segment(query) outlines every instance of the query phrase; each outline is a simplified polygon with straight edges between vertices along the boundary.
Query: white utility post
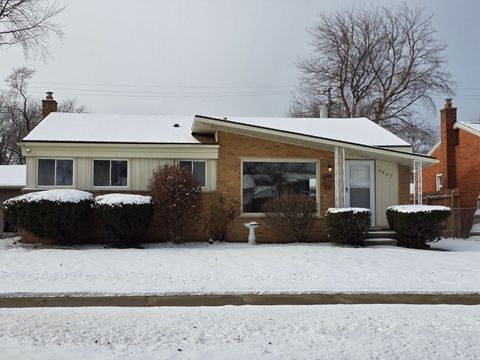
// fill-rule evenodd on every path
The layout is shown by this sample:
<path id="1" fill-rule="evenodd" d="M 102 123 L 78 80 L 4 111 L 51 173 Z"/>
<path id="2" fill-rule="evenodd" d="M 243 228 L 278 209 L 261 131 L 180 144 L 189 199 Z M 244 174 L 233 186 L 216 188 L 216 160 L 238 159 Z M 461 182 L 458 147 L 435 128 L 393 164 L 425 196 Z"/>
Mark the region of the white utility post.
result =
<path id="1" fill-rule="evenodd" d="M 345 148 L 341 147 L 335 146 L 334 151 L 334 160 L 335 174 L 334 172 L 335 180 L 335 207 L 340 208 L 345 207 Z"/>
<path id="2" fill-rule="evenodd" d="M 414 186 L 414 204 L 420 204 L 420 206 L 423 202 L 422 192 L 423 192 L 422 186 L 423 176 L 423 166 L 422 161 L 414 160 L 413 164 Z"/>

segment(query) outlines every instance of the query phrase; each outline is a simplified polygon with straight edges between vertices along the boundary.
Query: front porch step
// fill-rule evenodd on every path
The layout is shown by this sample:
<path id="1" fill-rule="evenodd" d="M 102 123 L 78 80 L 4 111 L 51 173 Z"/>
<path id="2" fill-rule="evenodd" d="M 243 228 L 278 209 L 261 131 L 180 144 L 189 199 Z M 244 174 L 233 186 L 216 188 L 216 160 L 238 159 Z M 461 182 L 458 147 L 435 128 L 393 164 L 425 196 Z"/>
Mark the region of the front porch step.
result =
<path id="1" fill-rule="evenodd" d="M 382 238 L 378 237 L 376 238 L 368 238 L 363 241 L 364 246 L 373 246 L 384 245 L 397 246 L 398 244 L 397 240 L 392 238 Z"/>
<path id="2" fill-rule="evenodd" d="M 389 230 L 372 230 L 368 232 L 367 238 L 372 239 L 380 238 L 381 239 L 387 238 L 391 239 L 395 239 L 397 238 L 397 234 L 395 231 Z"/>

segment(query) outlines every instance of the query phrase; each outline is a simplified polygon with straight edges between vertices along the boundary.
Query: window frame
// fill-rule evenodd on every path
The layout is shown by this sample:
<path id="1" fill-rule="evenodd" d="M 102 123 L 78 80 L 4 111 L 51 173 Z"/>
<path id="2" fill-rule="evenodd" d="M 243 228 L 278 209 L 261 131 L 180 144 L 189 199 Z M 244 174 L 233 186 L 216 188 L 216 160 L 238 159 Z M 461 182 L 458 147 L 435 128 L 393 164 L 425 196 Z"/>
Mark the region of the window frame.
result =
<path id="1" fill-rule="evenodd" d="M 438 192 L 442 190 L 443 186 L 442 179 L 443 181 L 443 174 L 441 173 L 437 173 L 435 176 L 435 191 Z M 440 179 L 440 183 L 438 183 L 438 179 Z"/>
<path id="2" fill-rule="evenodd" d="M 316 183 L 316 190 L 315 194 L 316 196 L 315 200 L 317 205 L 317 211 L 314 216 L 321 217 L 320 191 L 321 181 L 321 159 L 303 158 L 298 159 L 286 158 L 241 158 L 240 171 L 240 216 L 245 217 L 265 217 L 266 213 L 261 212 L 257 213 L 253 212 L 243 212 L 243 176 L 244 162 L 272 162 L 299 163 L 314 163 L 316 167 L 315 171 Z"/>
<path id="3" fill-rule="evenodd" d="M 205 165 L 205 186 L 201 186 L 201 190 L 208 190 L 209 188 L 209 175 L 208 162 L 207 160 L 197 159 L 179 159 L 177 162 L 179 167 L 181 162 L 190 162 L 192 163 L 191 167 L 191 171 L 193 175 L 193 162 L 203 162 Z"/>
<path id="4" fill-rule="evenodd" d="M 95 158 L 93 159 L 92 160 L 91 167 L 92 171 L 91 182 L 92 189 L 129 189 L 130 183 L 130 163 L 129 159 L 104 158 Z M 112 173 L 112 161 L 126 161 L 127 163 L 127 185 L 125 186 L 113 186 L 111 185 L 112 181 L 111 176 L 112 176 L 111 171 Z M 95 186 L 94 183 L 95 169 L 94 165 L 95 161 L 109 161 L 110 166 L 109 167 L 109 185 Z"/>
<path id="5" fill-rule="evenodd" d="M 76 171 L 75 166 L 75 162 L 74 158 L 62 158 L 42 157 L 38 157 L 36 163 L 36 187 L 39 188 L 73 188 L 75 187 Z M 72 184 L 70 185 L 56 185 L 57 162 L 57 160 L 65 160 L 72 161 Z M 40 160 L 53 160 L 55 161 L 54 172 L 54 185 L 40 185 L 39 182 L 39 164 Z"/>

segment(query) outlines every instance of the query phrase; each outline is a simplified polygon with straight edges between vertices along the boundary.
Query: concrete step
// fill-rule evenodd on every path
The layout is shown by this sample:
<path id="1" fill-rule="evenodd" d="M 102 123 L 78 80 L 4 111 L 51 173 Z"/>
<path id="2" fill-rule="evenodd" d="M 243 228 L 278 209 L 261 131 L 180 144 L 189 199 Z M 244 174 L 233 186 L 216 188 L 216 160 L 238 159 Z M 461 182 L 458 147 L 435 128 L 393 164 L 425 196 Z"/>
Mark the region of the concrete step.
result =
<path id="1" fill-rule="evenodd" d="M 374 230 L 368 232 L 368 238 L 388 238 L 395 239 L 397 238 L 397 234 L 395 231 L 389 230 Z"/>
<path id="2" fill-rule="evenodd" d="M 397 246 L 397 240 L 392 238 L 368 238 L 363 241 L 364 246 L 371 246 L 384 245 Z"/>

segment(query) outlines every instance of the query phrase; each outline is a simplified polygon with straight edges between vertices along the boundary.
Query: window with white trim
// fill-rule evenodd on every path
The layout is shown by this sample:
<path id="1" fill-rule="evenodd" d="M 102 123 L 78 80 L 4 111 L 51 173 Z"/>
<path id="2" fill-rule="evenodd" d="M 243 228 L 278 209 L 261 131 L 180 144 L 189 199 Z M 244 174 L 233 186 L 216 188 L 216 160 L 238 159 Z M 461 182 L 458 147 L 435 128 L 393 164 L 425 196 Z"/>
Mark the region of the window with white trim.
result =
<path id="1" fill-rule="evenodd" d="M 37 182 L 38 186 L 73 186 L 73 159 L 38 159 L 37 178 Z"/>
<path id="2" fill-rule="evenodd" d="M 93 186 L 98 187 L 128 187 L 128 160 L 93 160 Z"/>
<path id="3" fill-rule="evenodd" d="M 206 161 L 189 161 L 183 160 L 179 162 L 181 168 L 184 168 L 190 171 L 191 171 L 195 178 L 199 183 L 201 187 L 206 187 L 207 182 Z"/>
<path id="4" fill-rule="evenodd" d="M 268 161 L 249 161 L 243 161 L 243 187 L 242 191 L 243 199 L 243 206 L 242 208 L 244 213 L 262 213 L 263 204 L 268 200 L 285 192 L 290 191 L 303 194 L 317 201 L 317 162 L 313 161 L 296 162 Z"/>
<path id="5" fill-rule="evenodd" d="M 435 187 L 436 191 L 441 191 L 442 189 L 442 174 L 440 173 L 441 174 L 436 174 L 435 179 Z"/>

